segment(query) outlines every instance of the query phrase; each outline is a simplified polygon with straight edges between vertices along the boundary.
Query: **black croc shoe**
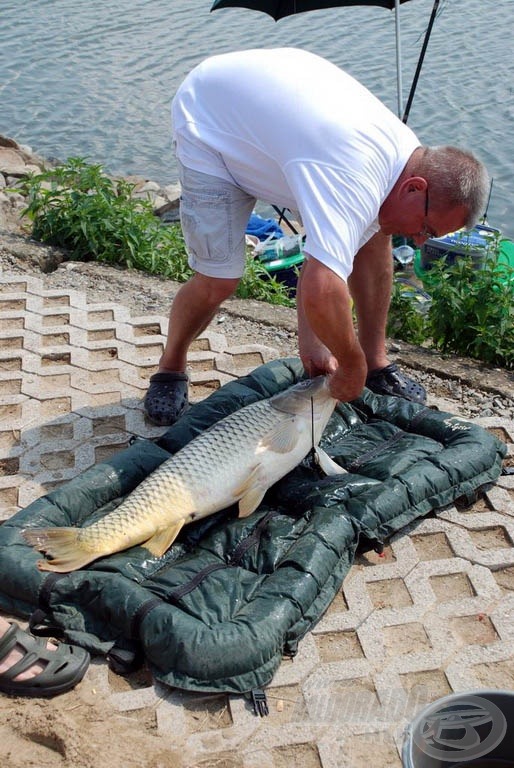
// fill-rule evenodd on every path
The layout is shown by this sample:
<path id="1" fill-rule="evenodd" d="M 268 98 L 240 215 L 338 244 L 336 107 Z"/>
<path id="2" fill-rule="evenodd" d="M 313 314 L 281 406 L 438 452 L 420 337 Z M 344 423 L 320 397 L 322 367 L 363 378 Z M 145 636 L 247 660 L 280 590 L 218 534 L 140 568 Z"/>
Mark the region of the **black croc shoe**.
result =
<path id="1" fill-rule="evenodd" d="M 25 631 L 15 622 L 10 622 L 11 626 L 0 639 L 0 659 L 5 658 L 13 648 L 19 648 L 23 653 L 21 659 L 0 674 L 0 692 L 15 696 L 40 697 L 51 697 L 68 691 L 81 681 L 89 665 L 90 659 L 89 653 L 82 648 L 64 643 L 57 643 L 55 648 L 48 648 L 46 638 L 35 637 Z M 44 666 L 43 670 L 30 679 L 14 680 L 18 675 L 33 666 L 37 661 Z"/>
<path id="2" fill-rule="evenodd" d="M 188 393 L 188 374 L 177 372 L 163 372 L 154 374 L 150 379 L 150 384 L 144 400 L 144 410 L 149 419 L 155 424 L 161 426 L 169 426 L 175 423 L 178 419 L 189 408 Z"/>
<path id="3" fill-rule="evenodd" d="M 378 394 L 385 395 L 394 395 L 417 403 L 426 404 L 426 391 L 420 384 L 405 375 L 399 370 L 397 365 L 393 363 L 383 368 L 374 370 L 369 373 L 366 381 L 366 386 L 372 391 Z"/>

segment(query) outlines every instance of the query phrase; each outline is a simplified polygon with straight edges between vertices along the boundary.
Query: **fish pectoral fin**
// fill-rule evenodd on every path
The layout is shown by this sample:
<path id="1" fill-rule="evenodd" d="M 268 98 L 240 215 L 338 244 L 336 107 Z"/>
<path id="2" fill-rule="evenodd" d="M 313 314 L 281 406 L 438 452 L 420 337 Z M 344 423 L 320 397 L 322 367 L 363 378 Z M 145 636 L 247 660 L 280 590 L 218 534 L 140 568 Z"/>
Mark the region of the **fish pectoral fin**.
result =
<path id="1" fill-rule="evenodd" d="M 316 461 L 323 472 L 327 475 L 347 474 L 347 471 L 339 465 L 321 448 L 318 445 L 315 450 Z"/>
<path id="2" fill-rule="evenodd" d="M 239 511 L 238 516 L 241 518 L 247 517 L 255 511 L 261 502 L 265 494 L 267 489 L 260 486 L 256 486 L 250 489 L 239 501 Z"/>
<path id="3" fill-rule="evenodd" d="M 294 417 L 286 419 L 261 439 L 257 451 L 261 452 L 265 450 L 270 450 L 277 453 L 284 454 L 288 453 L 294 450 L 300 437 L 301 429 L 301 425 Z"/>
<path id="4" fill-rule="evenodd" d="M 234 493 L 234 497 L 239 498 L 238 508 L 239 508 L 238 516 L 242 518 L 246 517 L 256 510 L 265 495 L 267 488 L 262 486 L 258 479 L 259 473 L 260 465 L 257 465 L 246 479 Z"/>
<path id="5" fill-rule="evenodd" d="M 184 524 L 183 519 L 176 524 L 162 530 L 160 530 L 149 539 L 141 545 L 149 550 L 151 554 L 158 557 L 162 556 L 171 546 L 180 532 Z"/>

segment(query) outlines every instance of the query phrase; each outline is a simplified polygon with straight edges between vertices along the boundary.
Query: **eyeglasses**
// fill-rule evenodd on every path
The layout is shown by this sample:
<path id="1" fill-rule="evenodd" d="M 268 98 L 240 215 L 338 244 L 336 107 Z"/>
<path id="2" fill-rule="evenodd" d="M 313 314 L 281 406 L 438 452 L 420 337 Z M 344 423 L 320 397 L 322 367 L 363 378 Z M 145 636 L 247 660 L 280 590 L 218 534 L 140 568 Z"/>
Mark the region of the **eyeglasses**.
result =
<path id="1" fill-rule="evenodd" d="M 425 192 L 425 208 L 424 215 L 425 225 L 422 230 L 418 233 L 418 237 L 425 239 L 425 240 L 432 237 L 436 237 L 436 235 L 432 229 L 426 224 L 426 220 L 428 215 L 429 207 L 429 200 L 428 187 L 426 187 Z"/>

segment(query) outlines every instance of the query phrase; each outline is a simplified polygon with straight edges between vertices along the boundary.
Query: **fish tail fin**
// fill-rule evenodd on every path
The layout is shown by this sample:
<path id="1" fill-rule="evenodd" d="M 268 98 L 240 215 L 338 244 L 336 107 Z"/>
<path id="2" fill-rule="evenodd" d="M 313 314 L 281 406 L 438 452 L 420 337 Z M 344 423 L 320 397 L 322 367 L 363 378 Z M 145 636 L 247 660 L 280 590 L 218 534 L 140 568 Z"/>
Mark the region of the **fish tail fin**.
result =
<path id="1" fill-rule="evenodd" d="M 71 527 L 59 527 L 57 528 L 41 528 L 25 529 L 22 533 L 26 541 L 37 550 L 46 554 L 49 558 L 37 562 L 38 569 L 42 571 L 67 572 L 79 569 L 99 557 L 101 553 L 83 550 L 79 538 L 79 529 Z"/>

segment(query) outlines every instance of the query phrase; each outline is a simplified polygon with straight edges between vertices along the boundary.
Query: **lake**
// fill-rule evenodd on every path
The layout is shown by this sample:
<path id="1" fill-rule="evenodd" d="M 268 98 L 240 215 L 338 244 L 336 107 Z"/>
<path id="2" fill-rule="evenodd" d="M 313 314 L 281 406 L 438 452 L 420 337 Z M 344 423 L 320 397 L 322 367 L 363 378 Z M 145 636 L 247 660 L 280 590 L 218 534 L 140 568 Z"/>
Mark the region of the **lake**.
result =
<path id="1" fill-rule="evenodd" d="M 112 173 L 141 175 L 164 184 L 176 180 L 176 169 L 170 147 L 169 104 L 178 85 L 192 67 L 209 55 L 242 48 L 296 45 L 324 56 L 356 76 L 396 113 L 397 96 L 394 12 L 382 8 L 357 6 L 304 13 L 275 22 L 268 15 L 245 9 L 222 9 L 210 14 L 211 0 L 89 0 L 88 4 L 69 0 L 4 0 L 0 12 L 0 131 L 47 157 L 81 156 L 104 165 Z M 514 29 L 514 0 L 443 0 L 434 26 L 408 122 L 424 144 L 459 144 L 472 150 L 486 163 L 494 180 L 488 219 L 508 236 L 514 237 L 513 159 L 514 155 L 514 69 L 509 29 Z M 432 0 L 412 0 L 400 6 L 403 94 L 405 104 L 432 8 Z"/>

